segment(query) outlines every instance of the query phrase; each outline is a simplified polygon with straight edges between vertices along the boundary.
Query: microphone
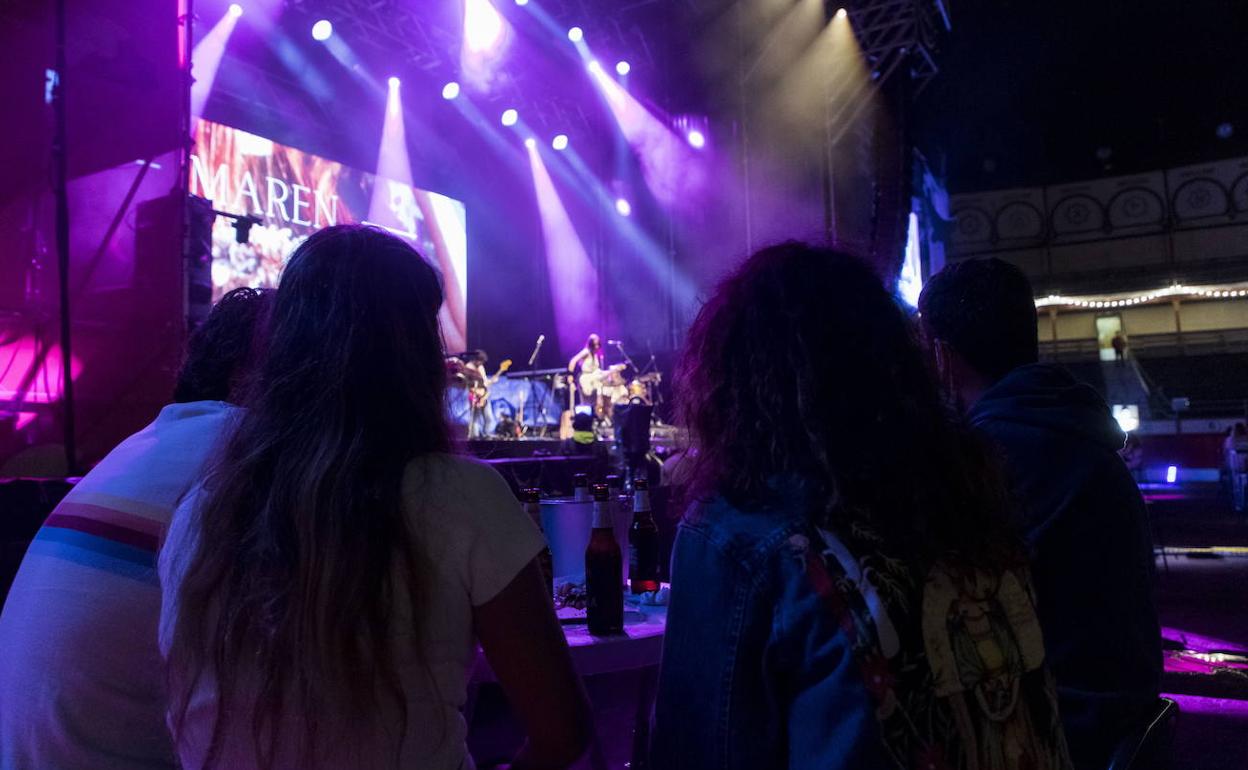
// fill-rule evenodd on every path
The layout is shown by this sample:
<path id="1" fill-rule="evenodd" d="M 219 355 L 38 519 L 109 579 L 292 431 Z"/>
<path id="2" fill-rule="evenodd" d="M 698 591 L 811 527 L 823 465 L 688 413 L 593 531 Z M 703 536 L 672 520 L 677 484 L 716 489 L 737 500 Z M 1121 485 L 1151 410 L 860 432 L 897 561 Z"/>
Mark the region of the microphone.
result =
<path id="1" fill-rule="evenodd" d="M 545 338 L 545 334 L 539 334 L 535 344 L 535 347 L 527 363 L 530 368 L 533 367 L 541 348 Z"/>

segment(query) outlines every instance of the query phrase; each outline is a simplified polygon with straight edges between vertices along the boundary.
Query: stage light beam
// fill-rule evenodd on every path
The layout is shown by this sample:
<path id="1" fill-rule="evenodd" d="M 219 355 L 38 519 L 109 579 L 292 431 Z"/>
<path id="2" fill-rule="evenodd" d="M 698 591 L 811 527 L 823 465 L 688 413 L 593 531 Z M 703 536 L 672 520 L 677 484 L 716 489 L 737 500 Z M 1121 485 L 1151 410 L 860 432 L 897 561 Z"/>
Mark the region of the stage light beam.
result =
<path id="1" fill-rule="evenodd" d="M 391 91 L 397 90 L 400 86 L 401 82 L 397 76 L 392 76 L 388 78 L 388 85 Z"/>
<path id="2" fill-rule="evenodd" d="M 474 54 L 487 54 L 495 51 L 505 41 L 508 24 L 488 0 L 466 0 L 464 16 L 464 46 L 467 51 Z"/>
<path id="3" fill-rule="evenodd" d="M 686 134 L 686 138 L 689 145 L 696 149 L 701 149 L 705 147 L 706 141 L 705 135 L 699 129 L 692 129 Z"/>
<path id="4" fill-rule="evenodd" d="M 450 101 L 455 99 L 461 94 L 461 88 L 458 82 L 452 81 L 444 84 L 441 94 L 443 99 Z"/>
<path id="5" fill-rule="evenodd" d="M 584 38 L 584 32 L 579 26 L 575 26 L 568 29 L 567 36 L 570 42 L 577 43 L 582 42 Z"/>
<path id="6" fill-rule="evenodd" d="M 229 39 L 242 13 L 242 8 L 237 4 L 232 4 L 227 11 L 193 48 L 191 56 L 192 71 L 194 79 L 191 89 L 191 115 L 196 118 L 201 116 L 210 94 Z"/>
<path id="7" fill-rule="evenodd" d="M 333 27 L 332 22 L 326 19 L 320 19 L 312 26 L 311 33 L 314 40 L 325 42 L 333 35 Z"/>
<path id="8" fill-rule="evenodd" d="M 507 108 L 502 114 L 500 120 L 501 124 L 506 127 L 514 126 L 518 121 L 518 111 L 513 108 Z"/>
<path id="9" fill-rule="evenodd" d="M 600 63 L 592 60 L 586 65 L 592 80 L 598 88 L 623 135 L 638 157 L 647 185 L 658 200 L 666 206 L 686 207 L 697 206 L 707 185 L 707 169 L 704 162 L 690 149 L 687 138 L 671 128 L 666 118 L 661 119 L 654 114 L 617 81 L 605 73 Z"/>
<path id="10" fill-rule="evenodd" d="M 836 18 L 841 19 L 845 19 L 847 16 L 847 10 L 842 7 L 837 10 L 836 14 Z"/>
<path id="11" fill-rule="evenodd" d="M 527 137 L 524 141 L 524 145 L 529 149 L 535 149 L 537 143 L 535 137 Z"/>
<path id="12" fill-rule="evenodd" d="M 631 66 L 628 61 L 621 60 L 615 65 L 615 69 L 618 75 L 623 76 L 628 75 L 631 70 Z"/>
<path id="13" fill-rule="evenodd" d="M 583 341 L 586 329 L 599 328 L 603 320 L 596 305 L 599 294 L 599 277 L 560 198 L 535 143 L 527 149 L 542 228 L 548 275 L 552 291 L 561 299 L 554 304 L 556 334 L 561 350 L 568 351 L 575 350 Z"/>
<path id="14" fill-rule="evenodd" d="M 552 138 L 552 148 L 557 151 L 565 150 L 568 146 L 569 142 L 568 138 L 566 134 L 559 134 Z"/>

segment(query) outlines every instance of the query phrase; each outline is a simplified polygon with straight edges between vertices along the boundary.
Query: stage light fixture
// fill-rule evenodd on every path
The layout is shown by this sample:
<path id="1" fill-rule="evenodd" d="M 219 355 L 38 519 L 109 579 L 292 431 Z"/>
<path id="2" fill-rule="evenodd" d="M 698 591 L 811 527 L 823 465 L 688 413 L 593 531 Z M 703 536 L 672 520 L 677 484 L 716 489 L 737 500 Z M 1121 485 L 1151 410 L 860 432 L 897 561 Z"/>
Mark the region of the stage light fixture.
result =
<path id="1" fill-rule="evenodd" d="M 617 198 L 615 201 L 615 209 L 620 216 L 629 217 L 632 211 L 631 205 L 627 199 L 623 198 Z"/>
<path id="2" fill-rule="evenodd" d="M 563 134 L 557 134 L 552 140 L 552 148 L 557 151 L 561 151 L 567 148 L 569 143 L 567 135 Z"/>
<path id="3" fill-rule="evenodd" d="M 847 12 L 845 8 L 840 8 L 836 13 L 836 17 L 840 19 L 845 19 L 847 16 Z"/>
<path id="4" fill-rule="evenodd" d="M 527 5 L 529 1 L 530 0 L 515 0 L 515 4 L 522 7 Z"/>
<path id="5" fill-rule="evenodd" d="M 631 65 L 626 61 L 621 60 L 616 64 L 615 68 L 618 75 L 623 76 L 628 75 L 631 70 Z"/>
<path id="6" fill-rule="evenodd" d="M 587 62 L 586 67 L 591 74 L 598 75 L 604 74 L 601 63 L 597 59 L 592 59 Z"/>
<path id="7" fill-rule="evenodd" d="M 237 3 L 232 3 L 228 8 L 228 12 L 231 16 L 236 17 L 240 17 L 243 13 L 243 9 L 241 5 Z"/>
<path id="8" fill-rule="evenodd" d="M 314 40 L 321 41 L 326 41 L 333 35 L 333 26 L 330 20 L 324 19 L 320 19 L 312 26 L 311 33 Z"/>
<path id="9" fill-rule="evenodd" d="M 400 79 L 396 76 L 392 76 L 388 78 L 388 85 L 391 90 L 398 89 L 400 85 Z"/>
<path id="10" fill-rule="evenodd" d="M 442 98 L 449 101 L 457 98 L 460 94 L 461 88 L 458 82 L 452 81 L 445 84 L 441 92 Z"/>
<path id="11" fill-rule="evenodd" d="M 578 26 L 574 26 L 568 30 L 567 35 L 568 39 L 574 43 L 582 42 L 584 36 L 583 30 Z"/>
<path id="12" fill-rule="evenodd" d="M 535 149 L 537 143 L 534 137 L 527 137 L 524 141 L 525 147 L 531 149 Z"/>
<path id="13" fill-rule="evenodd" d="M 518 111 L 513 108 L 509 108 L 502 113 L 500 121 L 502 125 L 507 127 L 514 126 L 518 121 Z"/>
<path id="14" fill-rule="evenodd" d="M 705 136 L 699 129 L 691 129 L 686 135 L 687 143 L 696 149 L 701 149 L 705 146 L 706 140 Z"/>

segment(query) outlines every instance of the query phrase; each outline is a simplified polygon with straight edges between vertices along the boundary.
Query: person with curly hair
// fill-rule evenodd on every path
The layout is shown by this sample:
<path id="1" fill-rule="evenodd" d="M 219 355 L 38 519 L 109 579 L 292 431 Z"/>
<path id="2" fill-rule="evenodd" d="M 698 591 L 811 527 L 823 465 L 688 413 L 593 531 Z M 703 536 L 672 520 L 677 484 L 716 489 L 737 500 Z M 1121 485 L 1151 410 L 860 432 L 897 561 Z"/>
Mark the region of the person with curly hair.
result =
<path id="1" fill-rule="evenodd" d="M 678 409 L 699 451 L 687 470 L 692 500 L 674 543 L 671 596 L 656 705 L 652 759 L 659 770 L 803 768 L 1023 768 L 1064 770 L 1069 764 L 1023 555 L 1005 525 L 1007 498 L 998 472 L 974 438 L 949 415 L 920 349 L 911 320 L 868 265 L 847 253 L 790 242 L 759 251 L 719 284 L 692 325 L 677 374 Z"/>

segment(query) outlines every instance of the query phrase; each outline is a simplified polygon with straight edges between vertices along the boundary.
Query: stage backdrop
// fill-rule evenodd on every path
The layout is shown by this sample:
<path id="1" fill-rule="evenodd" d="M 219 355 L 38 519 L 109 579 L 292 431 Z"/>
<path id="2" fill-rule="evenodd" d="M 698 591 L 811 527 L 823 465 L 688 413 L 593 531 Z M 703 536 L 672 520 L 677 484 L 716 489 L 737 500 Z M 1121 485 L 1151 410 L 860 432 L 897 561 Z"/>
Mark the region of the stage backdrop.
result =
<path id="1" fill-rule="evenodd" d="M 312 232 L 329 225 L 365 222 L 378 225 L 408 240 L 442 273 L 446 300 L 439 316 L 447 350 L 457 352 L 466 349 L 467 254 L 465 206 L 459 201 L 345 166 L 224 125 L 199 120 L 196 127 L 190 177 L 190 193 L 212 200 L 216 210 L 259 217 L 263 223 L 252 227 L 248 244 L 237 244 L 231 220 L 219 216 L 214 224 L 212 273 L 214 300 L 236 287 L 276 287 L 287 257 Z"/>

